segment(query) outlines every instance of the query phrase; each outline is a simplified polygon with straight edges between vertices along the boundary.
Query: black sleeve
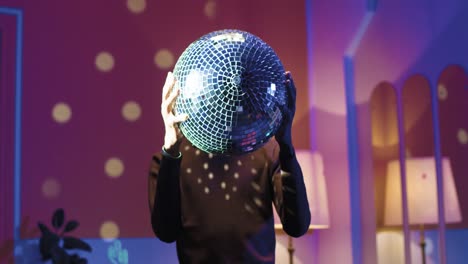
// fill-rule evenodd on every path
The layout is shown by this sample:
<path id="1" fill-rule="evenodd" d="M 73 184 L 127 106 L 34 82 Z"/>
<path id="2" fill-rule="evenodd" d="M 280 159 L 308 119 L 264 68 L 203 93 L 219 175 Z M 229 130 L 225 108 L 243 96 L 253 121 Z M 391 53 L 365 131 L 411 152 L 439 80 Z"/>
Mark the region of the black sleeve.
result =
<path id="1" fill-rule="evenodd" d="M 284 231 L 289 235 L 293 237 L 299 237 L 306 233 L 310 224 L 310 212 L 307 197 L 306 189 L 304 183 L 302 171 L 295 155 L 294 149 L 281 149 L 279 155 L 279 160 L 275 166 L 273 178 L 275 201 L 275 206 L 282 223 Z"/>
<path id="2" fill-rule="evenodd" d="M 177 239 L 181 231 L 181 215 L 179 177 L 180 166 L 182 158 L 172 158 L 166 155 L 157 154 L 153 156 L 150 169 L 148 186 L 149 190 L 148 194 L 151 216 L 151 223 L 153 231 L 160 240 L 168 243 L 173 242 Z"/>

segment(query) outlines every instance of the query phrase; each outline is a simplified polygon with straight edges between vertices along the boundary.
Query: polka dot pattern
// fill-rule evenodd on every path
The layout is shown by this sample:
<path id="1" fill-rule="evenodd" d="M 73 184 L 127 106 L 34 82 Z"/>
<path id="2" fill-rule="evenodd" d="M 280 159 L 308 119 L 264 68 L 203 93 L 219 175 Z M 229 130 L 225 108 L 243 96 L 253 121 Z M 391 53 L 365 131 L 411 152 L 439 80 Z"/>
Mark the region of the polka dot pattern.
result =
<path id="1" fill-rule="evenodd" d="M 216 1 L 212 0 L 207 0 L 204 6 L 204 12 L 205 16 L 209 18 L 210 19 L 214 19 L 216 16 Z"/>
<path id="2" fill-rule="evenodd" d="M 124 170 L 124 165 L 122 161 L 118 158 L 113 157 L 113 158 L 108 159 L 105 164 L 105 168 L 104 169 L 107 175 L 112 178 L 116 178 L 121 176 L 123 174 Z"/>
<path id="3" fill-rule="evenodd" d="M 140 105 L 136 102 L 132 101 L 129 101 L 124 104 L 122 108 L 122 115 L 125 120 L 132 122 L 136 121 L 140 118 L 141 114 L 141 109 Z"/>
<path id="4" fill-rule="evenodd" d="M 29 64 L 38 67 L 25 67 L 25 76 L 35 76 L 24 90 L 31 91 L 22 95 L 27 103 L 23 107 L 25 127 L 23 150 L 25 176 L 36 175 L 38 183 L 23 190 L 29 194 L 24 199 L 23 214 L 35 217 L 37 212 L 52 212 L 57 201 L 62 201 L 66 211 L 68 206 L 72 207 L 68 217 L 76 217 L 82 224 L 75 233 L 79 238 L 84 234 L 101 238 L 100 230 L 114 230 L 112 237 L 143 237 L 148 234 L 148 226 L 136 224 L 138 219 L 128 220 L 125 213 L 136 214 L 142 205 L 134 206 L 128 200 L 146 190 L 135 185 L 135 175 L 146 174 L 151 156 L 142 157 L 160 151 L 160 147 L 147 145 L 149 141 L 162 140 L 159 106 L 154 104 L 160 99 L 163 76 L 171 69 L 189 37 L 164 28 L 164 16 L 157 16 L 169 5 L 147 0 L 122 0 L 112 4 L 80 3 L 73 4 L 60 1 L 56 3 L 56 9 L 68 11 L 53 13 L 60 25 L 53 30 L 47 30 L 47 19 L 33 19 L 38 22 L 29 24 L 31 31 L 38 32 L 51 42 L 46 44 L 42 53 L 31 57 Z M 232 190 L 234 181 L 240 194 L 243 190 L 241 180 L 235 182 L 233 176 L 237 168 L 236 163 L 230 163 L 228 172 L 223 173 L 224 160 L 217 164 L 211 163 L 208 169 L 202 173 L 195 173 L 195 166 L 186 172 L 191 175 L 191 183 L 204 198 L 204 186 L 209 187 L 209 194 L 224 202 L 226 193 L 230 195 L 230 201 L 236 198 Z M 194 7 L 191 16 L 182 19 L 213 23 L 208 19 L 217 19 L 223 3 L 213 0 L 204 0 L 197 3 L 186 3 L 188 7 Z M 83 195 L 94 202 L 93 206 L 78 206 Z M 30 19 L 50 15 L 50 12 L 30 12 Z M 106 219 L 116 224 L 113 229 L 111 225 L 102 225 Z M 207 30 L 207 23 L 201 23 L 199 30 Z M 177 41 L 162 42 L 160 36 Z M 208 179 L 208 172 L 214 172 L 213 180 Z M 220 183 L 226 180 L 226 188 L 222 189 Z M 62 44 L 57 51 L 55 40 Z M 159 131 L 149 132 L 148 126 Z M 214 160 L 219 160 L 217 156 L 209 155 Z M 76 22 L 84 18 L 87 23 Z M 198 163 L 196 170 L 204 163 Z M 202 182 L 197 184 L 198 176 Z M 146 186 L 146 180 L 140 183 Z"/>
<path id="5" fill-rule="evenodd" d="M 119 237 L 120 231 L 119 227 L 116 222 L 110 221 L 106 221 L 102 223 L 100 230 L 100 237 L 106 241 L 110 241 L 114 240 Z"/>
<path id="6" fill-rule="evenodd" d="M 105 51 L 98 53 L 95 59 L 95 63 L 97 70 L 98 70 L 102 72 L 109 72 L 114 68 L 114 64 L 115 64 L 113 55 L 110 53 Z"/>
<path id="7" fill-rule="evenodd" d="M 146 8 L 146 0 L 127 0 L 127 7 L 131 13 L 139 14 L 143 12 Z"/>
<path id="8" fill-rule="evenodd" d="M 466 145 L 468 142 L 468 134 L 466 130 L 461 128 L 461 129 L 458 130 L 457 135 L 458 142 L 463 145 Z"/>
<path id="9" fill-rule="evenodd" d="M 174 65 L 175 61 L 174 56 L 171 51 L 170 51 L 167 49 L 161 49 L 156 53 L 154 57 L 154 61 L 157 67 L 162 70 L 166 70 L 172 68 Z"/>
<path id="10" fill-rule="evenodd" d="M 47 179 L 43 182 L 41 190 L 44 197 L 51 199 L 53 198 L 57 198 L 60 194 L 61 190 L 61 186 L 59 182 L 56 179 L 50 178 L 48 179 Z"/>
<path id="11" fill-rule="evenodd" d="M 68 104 L 61 102 L 58 103 L 54 105 L 52 112 L 52 118 L 58 123 L 65 123 L 69 122 L 72 116 L 72 112 L 71 108 Z"/>

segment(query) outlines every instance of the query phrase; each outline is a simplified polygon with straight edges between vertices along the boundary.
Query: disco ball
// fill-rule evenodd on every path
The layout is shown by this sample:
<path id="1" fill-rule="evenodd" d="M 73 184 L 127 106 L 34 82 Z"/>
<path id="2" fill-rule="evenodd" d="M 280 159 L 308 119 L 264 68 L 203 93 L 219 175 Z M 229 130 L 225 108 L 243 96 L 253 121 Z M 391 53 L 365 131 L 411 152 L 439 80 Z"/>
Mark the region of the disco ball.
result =
<path id="1" fill-rule="evenodd" d="M 247 32 L 236 30 L 222 30 L 209 33 L 189 45 L 179 58 L 174 69 L 174 75 L 177 81 L 176 85 L 180 90 L 180 94 L 176 101 L 174 109 L 175 114 L 189 114 L 189 119 L 179 124 L 180 129 L 184 136 L 196 147 L 208 153 L 223 154 L 239 154 L 251 152 L 259 148 L 275 134 L 282 120 L 283 115 L 280 109 L 286 102 L 286 94 L 284 67 L 273 49 L 259 38 Z"/>

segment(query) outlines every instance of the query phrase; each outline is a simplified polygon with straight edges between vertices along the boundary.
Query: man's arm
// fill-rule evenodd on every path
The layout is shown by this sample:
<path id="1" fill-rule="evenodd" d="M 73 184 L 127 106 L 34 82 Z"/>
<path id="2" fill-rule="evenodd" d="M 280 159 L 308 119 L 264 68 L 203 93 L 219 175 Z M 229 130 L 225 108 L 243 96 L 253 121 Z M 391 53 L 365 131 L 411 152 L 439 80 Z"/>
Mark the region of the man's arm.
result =
<path id="1" fill-rule="evenodd" d="M 161 114 L 163 118 L 165 129 L 164 145 L 161 154 L 155 155 L 152 160 L 149 178 L 149 199 L 151 214 L 151 222 L 154 233 L 164 242 L 172 242 L 176 240 L 181 230 L 181 215 L 179 174 L 182 157 L 179 151 L 182 136 L 177 126 L 181 122 L 187 120 L 188 116 L 184 114 L 180 115 L 174 115 L 173 108 L 176 99 L 179 94 L 179 90 L 175 86 L 176 80 L 171 72 L 169 72 L 164 85 L 162 93 Z"/>
<path id="2" fill-rule="evenodd" d="M 310 224 L 310 213 L 302 171 L 296 157 L 294 147 L 292 143 L 292 122 L 294 117 L 295 111 L 296 90 L 290 72 L 285 72 L 285 84 L 288 92 L 286 106 L 282 109 L 283 117 L 282 124 L 276 133 L 275 138 L 279 146 L 279 152 L 278 156 L 279 160 L 274 173 L 273 180 L 275 195 L 275 206 L 283 224 L 283 228 L 290 236 L 297 237 L 302 235 L 307 231 Z"/>
<path id="3" fill-rule="evenodd" d="M 179 172 L 181 160 L 181 157 L 172 157 L 165 153 L 154 155 L 151 164 L 148 186 L 149 201 L 151 214 L 151 223 L 153 231 L 158 238 L 162 241 L 170 243 L 176 240 L 181 230 L 181 215 L 179 177 Z"/>
<path id="4" fill-rule="evenodd" d="M 275 198 L 274 201 L 275 206 L 282 223 L 284 231 L 289 235 L 294 237 L 298 237 L 306 233 L 310 224 L 310 212 L 307 198 L 306 189 L 304 183 L 302 171 L 296 158 L 295 155 L 290 158 L 280 158 L 276 166 L 273 177 L 274 193 Z"/>

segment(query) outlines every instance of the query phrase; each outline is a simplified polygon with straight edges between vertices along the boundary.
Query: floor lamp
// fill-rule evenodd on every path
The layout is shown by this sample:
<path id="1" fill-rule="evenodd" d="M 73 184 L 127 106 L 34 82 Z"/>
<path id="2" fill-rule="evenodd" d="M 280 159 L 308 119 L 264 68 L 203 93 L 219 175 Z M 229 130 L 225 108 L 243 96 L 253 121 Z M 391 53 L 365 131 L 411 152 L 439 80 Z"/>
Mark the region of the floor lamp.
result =
<path id="1" fill-rule="evenodd" d="M 435 157 L 423 157 L 406 159 L 406 175 L 407 191 L 408 217 L 410 226 L 419 226 L 420 237 L 419 244 L 421 250 L 422 264 L 426 263 L 425 245 L 426 246 L 424 231 L 426 225 L 438 224 L 437 182 L 435 163 Z M 400 226 L 403 224 L 402 211 L 402 197 L 401 186 L 400 165 L 399 160 L 395 160 L 388 163 L 387 170 L 384 216 L 384 226 Z M 445 157 L 442 160 L 442 168 L 444 195 L 445 223 L 451 223 L 459 222 L 462 220 L 459 203 L 449 159 Z"/>
<path id="2" fill-rule="evenodd" d="M 315 229 L 324 229 L 329 227 L 329 215 L 327 195 L 326 185 L 324 171 L 323 159 L 320 153 L 307 150 L 296 150 L 296 156 L 301 167 L 303 173 L 311 216 L 311 222 L 308 233 L 312 233 Z M 294 254 L 295 250 L 293 242 L 293 238 L 288 236 L 288 244 L 287 248 L 289 257 L 289 263 L 294 264 Z M 275 231 L 279 234 L 284 234 L 284 232 L 280 220 L 275 212 Z"/>

